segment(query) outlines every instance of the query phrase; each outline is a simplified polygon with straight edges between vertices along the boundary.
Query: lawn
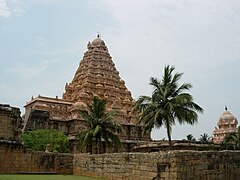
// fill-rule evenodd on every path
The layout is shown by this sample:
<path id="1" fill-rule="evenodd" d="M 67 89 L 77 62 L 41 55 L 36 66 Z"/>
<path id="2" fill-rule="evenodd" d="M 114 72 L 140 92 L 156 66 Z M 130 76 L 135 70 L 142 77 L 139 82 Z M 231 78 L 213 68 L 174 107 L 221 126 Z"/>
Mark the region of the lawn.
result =
<path id="1" fill-rule="evenodd" d="M 17 174 L 11 175 L 4 175 L 0 174 L 0 180 L 102 180 L 104 179 L 90 177 L 82 176 L 66 175 L 24 175 L 20 174 L 16 175 Z"/>

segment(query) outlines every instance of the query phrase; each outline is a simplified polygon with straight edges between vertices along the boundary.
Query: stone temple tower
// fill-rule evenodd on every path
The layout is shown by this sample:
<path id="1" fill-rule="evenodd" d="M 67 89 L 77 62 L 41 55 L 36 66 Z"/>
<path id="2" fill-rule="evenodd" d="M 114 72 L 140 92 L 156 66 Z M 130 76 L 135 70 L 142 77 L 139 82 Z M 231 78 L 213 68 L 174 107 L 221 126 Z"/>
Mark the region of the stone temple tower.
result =
<path id="1" fill-rule="evenodd" d="M 71 82 L 66 84 L 62 99 L 57 97 L 55 98 L 40 96 L 34 97 L 25 105 L 24 126 L 24 131 L 46 128 L 51 129 L 56 129 L 62 131 L 67 135 L 68 135 L 71 141 L 72 151 L 77 152 L 77 143 L 76 135 L 83 130 L 87 128 L 83 118 L 81 118 L 78 112 L 79 109 L 87 109 L 87 105 L 91 103 L 93 96 L 97 96 L 101 99 L 107 99 L 107 110 L 113 110 L 118 112 L 114 120 L 115 120 L 122 125 L 122 132 L 119 136 L 123 144 L 122 148 L 117 150 L 112 147 L 107 148 L 107 152 L 115 152 L 132 151 L 135 145 L 141 142 L 145 142 L 150 140 L 150 134 L 142 135 L 142 131 L 138 123 L 137 115 L 132 112 L 135 103 L 130 92 L 127 88 L 124 81 L 120 78 L 119 73 L 116 69 L 108 50 L 108 49 L 103 40 L 99 36 L 91 42 L 88 43 L 87 48 Z"/>
<path id="2" fill-rule="evenodd" d="M 119 115 L 118 120 L 121 124 L 128 125 L 132 125 L 137 123 L 136 117 L 132 113 L 132 109 L 134 105 L 134 102 L 130 92 L 126 87 L 124 81 L 120 78 L 119 73 L 116 69 L 111 57 L 108 51 L 108 49 L 103 40 L 100 39 L 99 34 L 98 37 L 90 43 L 89 41 L 87 48 L 89 49 L 84 53 L 83 59 L 80 62 L 79 66 L 71 83 L 65 85 L 65 89 L 66 91 L 63 95 L 63 99 L 69 100 L 75 102 L 80 102 L 84 107 L 84 104 L 89 104 L 94 96 L 97 96 L 102 99 L 107 99 L 108 103 L 106 108 L 117 110 Z"/>

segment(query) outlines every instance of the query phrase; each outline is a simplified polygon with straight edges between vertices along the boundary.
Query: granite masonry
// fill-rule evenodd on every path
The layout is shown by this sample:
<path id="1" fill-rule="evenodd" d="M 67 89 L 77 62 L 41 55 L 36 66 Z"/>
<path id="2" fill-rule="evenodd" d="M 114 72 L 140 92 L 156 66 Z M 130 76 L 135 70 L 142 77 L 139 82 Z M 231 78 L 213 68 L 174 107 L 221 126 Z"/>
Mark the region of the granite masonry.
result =
<path id="1" fill-rule="evenodd" d="M 107 154 L 96 154 L 92 155 L 86 154 L 75 154 L 73 160 L 73 174 L 78 175 L 87 175 L 99 177 L 104 177 L 110 180 L 150 180 L 154 179 L 169 180 L 190 180 L 188 179 L 197 180 L 238 180 L 240 176 L 240 151 L 167 151 L 169 152 L 147 153 L 129 153 Z"/>
<path id="2" fill-rule="evenodd" d="M 28 173 L 32 174 L 36 173 L 40 173 L 55 174 L 55 173 L 62 174 L 72 174 L 72 168 L 73 156 L 70 154 L 51 153 L 39 152 L 27 150 L 23 148 L 21 144 L 11 143 L 7 142 L 9 143 L 0 143 L 0 173 L 4 174 L 15 173 Z"/>
<path id="3" fill-rule="evenodd" d="M 22 121 L 20 109 L 6 104 L 0 104 L 0 140 L 8 140 L 10 141 L 15 140 L 15 141 L 19 140 L 22 129 Z"/>

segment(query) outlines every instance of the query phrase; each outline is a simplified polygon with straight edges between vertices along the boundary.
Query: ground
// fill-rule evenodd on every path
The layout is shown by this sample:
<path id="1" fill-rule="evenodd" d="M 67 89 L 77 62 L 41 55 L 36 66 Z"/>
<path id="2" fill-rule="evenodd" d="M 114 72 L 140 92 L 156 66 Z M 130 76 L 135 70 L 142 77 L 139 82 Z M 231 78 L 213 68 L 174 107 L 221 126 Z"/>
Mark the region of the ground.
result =
<path id="1" fill-rule="evenodd" d="M 13 175 L 1 175 L 0 173 L 0 180 L 33 180 L 31 179 L 38 180 L 102 180 L 104 179 L 89 177 L 82 176 L 66 175 L 21 175 L 17 174 Z"/>

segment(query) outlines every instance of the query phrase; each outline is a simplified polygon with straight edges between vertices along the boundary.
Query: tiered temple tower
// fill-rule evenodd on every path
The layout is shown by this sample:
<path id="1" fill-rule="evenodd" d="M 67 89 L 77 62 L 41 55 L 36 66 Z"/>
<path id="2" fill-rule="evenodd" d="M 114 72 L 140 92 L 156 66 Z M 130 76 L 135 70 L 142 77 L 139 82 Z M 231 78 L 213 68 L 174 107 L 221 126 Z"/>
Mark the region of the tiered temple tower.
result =
<path id="1" fill-rule="evenodd" d="M 232 132 L 236 132 L 237 130 L 237 126 L 238 122 L 236 118 L 227 110 L 227 107 L 225 107 L 225 110 L 222 115 L 221 115 L 217 124 L 217 128 L 216 126 L 215 129 L 213 133 L 213 142 L 218 144 L 222 142 L 227 134 Z"/>
<path id="2" fill-rule="evenodd" d="M 94 96 L 97 96 L 102 99 L 107 99 L 107 108 L 117 110 L 119 115 L 117 119 L 119 123 L 126 125 L 135 125 L 137 122 L 136 116 L 132 114 L 132 110 L 134 105 L 134 101 L 129 90 L 125 87 L 125 82 L 120 78 L 119 73 L 116 69 L 111 57 L 105 44 L 98 36 L 92 43 L 88 42 L 88 50 L 84 54 L 83 58 L 80 62 L 79 66 L 71 83 L 65 85 L 65 89 L 66 91 L 63 95 L 63 99 L 69 100 L 75 102 L 81 102 L 82 105 L 89 104 Z"/>
<path id="3" fill-rule="evenodd" d="M 66 133 L 72 140 L 73 151 L 76 152 L 77 141 L 75 137 L 77 133 L 86 128 L 84 121 L 79 115 L 78 110 L 81 109 L 87 109 L 87 105 L 91 103 L 93 96 L 97 96 L 102 99 L 107 99 L 107 110 L 114 110 L 118 112 L 115 120 L 121 124 L 123 128 L 123 132 L 120 134 L 120 138 L 124 145 L 122 149 L 117 151 L 132 151 L 135 145 L 139 142 L 150 141 L 150 134 L 142 136 L 141 128 L 137 125 L 138 121 L 137 116 L 132 111 L 135 103 L 130 92 L 125 85 L 125 82 L 120 78 L 119 73 L 116 69 L 108 50 L 108 49 L 103 40 L 101 40 L 99 36 L 97 38 L 87 45 L 88 50 L 84 54 L 83 59 L 81 60 L 78 68 L 71 83 L 65 85 L 65 92 L 62 99 L 39 96 L 30 100 L 26 105 L 24 130 L 30 130 L 42 128 L 57 129 Z M 110 147 L 106 152 L 116 152 L 115 147 Z"/>

